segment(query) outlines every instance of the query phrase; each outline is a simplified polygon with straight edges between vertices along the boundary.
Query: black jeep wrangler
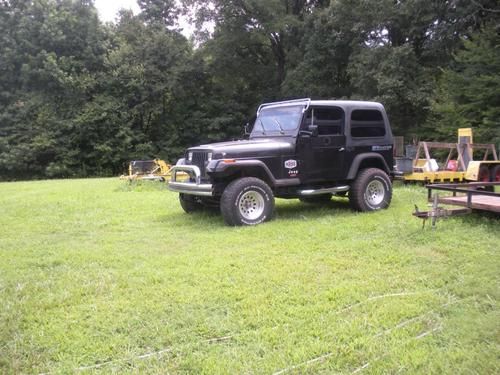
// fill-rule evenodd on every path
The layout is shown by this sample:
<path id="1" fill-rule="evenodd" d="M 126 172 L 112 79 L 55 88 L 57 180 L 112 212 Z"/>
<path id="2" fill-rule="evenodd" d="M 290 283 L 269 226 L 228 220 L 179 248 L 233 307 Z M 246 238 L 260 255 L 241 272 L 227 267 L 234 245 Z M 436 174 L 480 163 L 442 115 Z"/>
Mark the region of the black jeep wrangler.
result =
<path id="1" fill-rule="evenodd" d="M 188 213 L 207 207 L 219 207 L 223 217 L 228 225 L 254 225 L 271 219 L 274 211 L 274 197 L 285 198 L 297 198 L 305 202 L 325 202 L 330 200 L 333 194 L 348 195 L 351 206 L 358 211 L 371 211 L 389 207 L 392 194 L 391 178 L 393 163 L 393 139 L 388 119 L 383 106 L 374 102 L 301 99 L 263 104 L 259 108 L 248 140 L 243 140 L 210 144 L 189 148 L 173 168 L 169 189 L 178 192 L 181 206 Z M 189 174 L 189 179 L 181 179 L 181 172 Z"/>

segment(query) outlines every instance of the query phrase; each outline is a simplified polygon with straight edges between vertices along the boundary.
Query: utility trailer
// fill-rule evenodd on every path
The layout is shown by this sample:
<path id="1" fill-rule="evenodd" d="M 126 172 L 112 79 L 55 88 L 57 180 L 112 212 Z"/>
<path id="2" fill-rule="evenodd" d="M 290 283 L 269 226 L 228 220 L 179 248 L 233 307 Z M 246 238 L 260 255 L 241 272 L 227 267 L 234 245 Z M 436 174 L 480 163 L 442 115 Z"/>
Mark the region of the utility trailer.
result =
<path id="1" fill-rule="evenodd" d="M 496 182 L 500 181 L 500 163 L 494 144 L 476 144 L 472 143 L 472 130 L 468 128 L 459 129 L 458 135 L 458 143 L 432 142 L 423 141 L 418 143 L 415 154 L 413 158 L 396 158 L 396 168 L 400 173 L 400 179 L 409 182 L 411 181 L 428 183 L 461 182 L 469 181 L 478 182 Z M 440 166 L 436 158 L 432 156 L 431 151 L 436 151 L 448 156 Z M 474 160 L 474 153 L 477 157 L 478 152 L 483 152 L 479 160 Z"/>
<path id="2" fill-rule="evenodd" d="M 428 201 L 433 203 L 431 211 L 420 211 L 416 205 L 413 216 L 423 219 L 423 227 L 427 219 L 431 219 L 432 227 L 435 227 L 437 219 L 440 218 L 471 213 L 473 211 L 491 212 L 500 215 L 500 182 L 471 182 L 467 183 L 430 184 L 425 187 L 428 189 Z M 461 208 L 448 208 L 440 207 L 439 204 L 454 206 L 458 206 Z M 452 193 L 447 195 L 441 195 L 437 192 L 441 192 Z"/>
<path id="3" fill-rule="evenodd" d="M 474 210 L 478 210 L 494 212 L 500 214 L 500 192 L 495 192 L 496 187 L 500 187 L 500 182 L 471 182 L 473 183 L 457 184 L 435 184 L 426 186 L 428 190 L 428 200 L 432 202 L 432 191 L 438 191 L 451 192 L 453 195 L 443 196 L 438 196 L 438 203 L 465 207 Z"/>

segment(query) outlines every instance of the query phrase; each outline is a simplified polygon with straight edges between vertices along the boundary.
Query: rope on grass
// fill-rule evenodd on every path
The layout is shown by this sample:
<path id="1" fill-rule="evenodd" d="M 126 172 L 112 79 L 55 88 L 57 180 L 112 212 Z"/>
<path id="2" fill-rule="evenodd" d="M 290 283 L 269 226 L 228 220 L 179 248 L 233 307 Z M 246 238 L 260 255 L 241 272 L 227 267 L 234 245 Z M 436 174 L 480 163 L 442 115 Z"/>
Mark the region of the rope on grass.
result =
<path id="1" fill-rule="evenodd" d="M 77 372 L 98 369 L 111 364 L 133 361 L 134 360 L 145 359 L 156 356 L 160 356 L 166 353 L 168 353 L 174 350 L 174 347 L 169 347 L 161 350 L 143 354 L 141 355 L 125 358 L 113 360 L 108 361 L 99 363 L 94 365 L 85 366 L 74 368 L 73 371 Z M 217 337 L 203 340 L 197 343 L 204 343 L 208 344 L 230 340 L 234 336 L 225 336 L 221 337 Z M 39 375 L 48 375 L 52 372 L 48 372 L 46 373 L 42 373 Z"/>
<path id="2" fill-rule="evenodd" d="M 424 332 L 419 335 L 415 337 L 413 338 L 417 340 L 418 340 L 423 338 L 431 334 L 436 331 L 440 330 L 441 328 L 441 326 L 437 327 L 435 327 L 432 329 L 428 331 Z"/>
<path id="3" fill-rule="evenodd" d="M 351 374 L 355 374 L 360 372 L 367 368 L 372 364 L 378 361 L 383 358 L 387 357 L 390 354 L 385 354 L 383 355 L 378 357 L 374 359 L 370 362 L 368 362 L 357 368 L 352 371 Z M 431 334 L 436 331 L 440 330 L 441 326 L 437 327 L 435 327 L 432 329 L 428 331 L 422 333 L 408 340 L 405 344 L 406 344 L 411 341 L 415 340 L 419 340 Z"/>
<path id="4" fill-rule="evenodd" d="M 275 375 L 280 375 L 298 368 L 304 366 L 317 362 L 322 361 L 327 358 L 333 355 L 333 354 L 334 353 L 330 352 L 320 356 L 312 359 L 287 368 L 281 370 L 274 373 L 272 374 Z"/>
<path id="5" fill-rule="evenodd" d="M 370 362 L 368 362 L 352 371 L 351 374 L 355 374 L 362 371 L 370 366 L 371 363 L 378 361 L 383 358 L 387 356 L 388 355 L 385 355 L 377 357 Z"/>
<path id="6" fill-rule="evenodd" d="M 400 323 L 395 326 L 384 331 L 378 333 L 372 336 L 374 338 L 390 333 L 409 324 L 419 320 L 432 313 L 436 310 L 430 310 L 430 311 L 415 317 L 406 320 Z M 334 353 L 330 352 L 323 355 L 287 368 L 281 370 L 277 372 L 273 373 L 273 375 L 279 375 L 296 369 L 300 367 L 309 365 L 323 360 L 333 355 Z M 381 359 L 388 356 L 388 354 L 384 354 L 384 355 L 377 357 L 370 362 L 368 362 L 357 368 L 352 371 L 351 374 L 355 374 L 362 371 L 370 366 L 370 364 L 380 360 Z M 422 333 L 410 339 L 409 341 L 414 340 L 418 340 L 423 338 L 442 328 L 439 326 L 432 329 L 428 331 Z M 456 303 L 457 303 L 463 300 L 457 300 L 448 302 L 440 306 L 439 308 L 443 308 Z M 371 299 L 377 299 L 385 297 L 390 295 L 385 295 L 383 296 L 379 296 L 371 297 Z M 389 296 L 401 295 L 401 292 L 396 294 L 392 294 Z M 405 293 L 406 296 L 409 293 Z"/>
<path id="7" fill-rule="evenodd" d="M 430 314 L 435 312 L 435 310 L 430 310 L 430 311 L 410 319 L 404 321 L 391 328 L 381 332 L 380 332 L 372 337 L 378 337 L 390 333 L 395 330 L 403 327 L 415 321 L 417 321 Z M 439 330 L 443 327 L 439 326 L 435 327 L 416 336 L 407 341 L 408 342 L 415 340 L 419 340 Z M 388 356 L 388 354 L 384 355 L 376 358 L 371 361 L 366 363 L 352 371 L 351 374 L 354 374 L 360 372 L 370 366 L 371 363 L 378 361 L 383 358 Z M 438 308 L 443 308 L 460 302 L 465 299 L 459 299 L 454 301 L 443 304 Z"/>
<path id="8" fill-rule="evenodd" d="M 154 356 L 158 356 L 170 352 L 175 348 L 166 348 L 161 350 L 144 354 L 137 356 L 103 362 L 93 365 L 75 368 L 74 371 L 83 371 L 97 369 L 114 363 L 118 363 L 140 359 L 146 359 Z M 389 297 L 406 296 L 426 293 L 431 291 L 424 291 L 422 292 L 410 292 L 387 294 L 370 297 L 365 301 L 351 305 L 341 310 L 337 311 L 338 314 L 370 301 Z M 322 361 L 332 356 L 334 352 L 329 352 L 320 356 L 287 368 L 277 371 L 272 375 L 280 375 L 298 368 Z M 372 337 L 377 337 L 386 334 L 403 327 L 435 311 L 432 310 L 419 316 L 407 320 L 400 323 L 394 327 L 386 330 L 375 335 Z M 215 343 L 229 340 L 234 337 L 231 335 L 229 336 L 217 337 L 204 340 L 198 343 Z M 411 339 L 419 340 L 441 329 L 441 327 L 436 327 L 423 333 Z M 370 362 L 368 362 L 353 371 L 353 374 L 361 371 L 370 366 Z M 440 306 L 441 308 L 463 301 L 464 299 L 454 300 Z M 372 363 L 379 360 L 387 355 L 375 358 Z M 46 373 L 42 373 L 39 375 L 48 375 L 52 372 L 47 372 Z"/>
<path id="9" fill-rule="evenodd" d="M 384 331 L 380 332 L 373 336 L 373 337 L 377 337 L 388 334 L 389 333 L 395 330 L 403 327 L 409 324 L 422 319 L 426 316 L 427 316 L 433 313 L 436 313 L 436 309 L 428 311 L 425 313 L 420 315 L 406 320 L 400 323 L 395 326 Z M 462 301 L 461 299 L 457 300 L 443 304 L 438 308 L 441 309 L 459 302 Z"/>
<path id="10" fill-rule="evenodd" d="M 348 306 L 342 309 L 337 311 L 336 313 L 339 314 L 352 309 L 353 308 L 364 304 L 371 301 L 376 300 L 393 297 L 408 296 L 423 294 L 431 292 L 435 292 L 437 290 L 426 290 L 428 291 L 412 292 L 407 292 L 395 293 L 380 295 L 375 296 L 367 298 L 365 301 L 359 302 Z"/>

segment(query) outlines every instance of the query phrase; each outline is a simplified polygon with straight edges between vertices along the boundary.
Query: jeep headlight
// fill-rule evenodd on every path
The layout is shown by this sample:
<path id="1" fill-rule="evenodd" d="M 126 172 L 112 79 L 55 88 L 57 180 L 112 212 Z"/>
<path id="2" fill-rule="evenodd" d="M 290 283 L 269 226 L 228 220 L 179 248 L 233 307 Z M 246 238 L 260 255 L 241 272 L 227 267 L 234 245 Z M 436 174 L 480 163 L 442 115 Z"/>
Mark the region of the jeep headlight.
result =
<path id="1" fill-rule="evenodd" d="M 207 155 L 207 161 L 211 161 L 212 159 L 212 152 L 208 152 Z"/>
<path id="2" fill-rule="evenodd" d="M 189 161 L 191 162 L 193 158 L 193 152 L 191 151 L 189 152 L 188 153 L 188 161 Z"/>

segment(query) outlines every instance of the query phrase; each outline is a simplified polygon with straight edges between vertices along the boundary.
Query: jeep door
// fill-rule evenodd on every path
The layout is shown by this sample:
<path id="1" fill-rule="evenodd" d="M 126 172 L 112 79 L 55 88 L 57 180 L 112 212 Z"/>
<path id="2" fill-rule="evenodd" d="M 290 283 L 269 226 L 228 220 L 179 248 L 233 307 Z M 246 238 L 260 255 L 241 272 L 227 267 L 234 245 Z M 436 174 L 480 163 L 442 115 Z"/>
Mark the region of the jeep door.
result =
<path id="1" fill-rule="evenodd" d="M 303 131 L 299 137 L 298 144 L 299 157 L 301 161 L 300 172 L 300 177 L 303 182 L 318 182 L 332 180 L 341 179 L 343 160 L 343 155 L 345 147 L 345 140 L 344 131 L 345 115 L 343 109 L 339 107 L 318 106 L 309 108 L 304 117 L 301 129 L 308 131 L 310 125 L 317 126 L 317 135 L 305 135 Z"/>

